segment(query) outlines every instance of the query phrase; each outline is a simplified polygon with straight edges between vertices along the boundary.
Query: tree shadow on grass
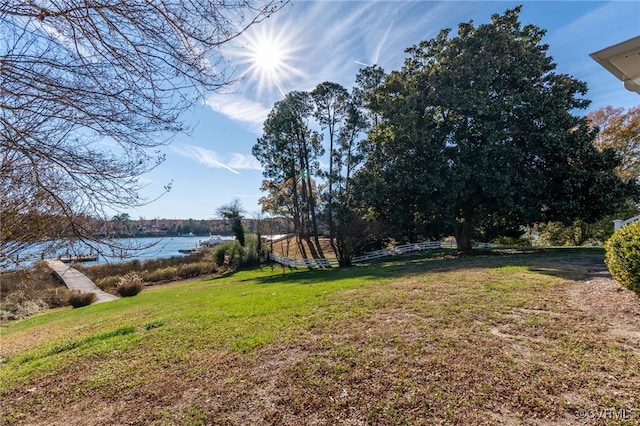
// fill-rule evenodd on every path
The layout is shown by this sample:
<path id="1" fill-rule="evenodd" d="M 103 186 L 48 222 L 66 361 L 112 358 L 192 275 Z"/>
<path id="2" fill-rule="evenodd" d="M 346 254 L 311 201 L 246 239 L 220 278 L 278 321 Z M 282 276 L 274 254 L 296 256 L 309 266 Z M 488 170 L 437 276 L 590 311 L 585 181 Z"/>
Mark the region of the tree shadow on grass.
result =
<path id="1" fill-rule="evenodd" d="M 569 248 L 490 250 L 477 250 L 471 255 L 459 255 L 452 251 L 437 253 L 421 252 L 391 257 L 367 263 L 360 263 L 348 268 L 308 269 L 299 269 L 277 266 L 262 266 L 264 270 L 282 270 L 282 274 L 274 274 L 266 276 L 249 278 L 242 281 L 252 281 L 262 284 L 274 283 L 313 284 L 325 282 L 329 280 L 356 279 L 391 279 L 426 273 L 470 269 L 498 268 L 508 266 L 523 266 L 534 272 L 574 281 L 584 280 L 591 273 L 608 273 L 604 261 L 604 250 L 600 248 Z"/>

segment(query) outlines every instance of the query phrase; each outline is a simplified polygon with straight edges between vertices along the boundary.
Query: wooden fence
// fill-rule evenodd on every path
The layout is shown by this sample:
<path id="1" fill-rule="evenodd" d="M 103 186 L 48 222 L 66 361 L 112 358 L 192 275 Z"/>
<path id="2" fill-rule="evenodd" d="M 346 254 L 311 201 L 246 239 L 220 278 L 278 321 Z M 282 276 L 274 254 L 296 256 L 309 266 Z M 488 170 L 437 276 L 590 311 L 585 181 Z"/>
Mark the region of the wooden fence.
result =
<path id="1" fill-rule="evenodd" d="M 367 261 L 395 255 L 408 253 L 416 251 L 421 251 L 435 249 L 439 249 L 443 247 L 442 242 L 438 241 L 427 241 L 429 242 L 411 243 L 389 247 L 384 249 L 366 253 L 362 255 L 353 257 L 352 263 L 355 263 Z"/>
<path id="2" fill-rule="evenodd" d="M 456 248 L 455 243 L 436 241 L 424 241 L 426 242 L 402 244 L 380 250 L 369 252 L 359 256 L 352 257 L 352 263 L 363 262 L 417 251 L 432 250 L 443 248 Z M 269 256 L 271 260 L 286 266 L 297 267 L 327 267 L 338 266 L 338 261 L 334 258 L 329 259 L 325 258 L 315 259 L 297 259 L 276 255 L 272 253 Z M 495 246 L 490 243 L 480 243 L 475 246 L 479 248 L 490 248 Z"/>
<path id="3" fill-rule="evenodd" d="M 270 253 L 269 256 L 270 259 L 278 263 L 286 266 L 295 267 L 325 267 L 338 266 L 338 262 L 336 258 L 329 259 L 325 258 L 311 259 L 306 259 L 290 258 Z"/>

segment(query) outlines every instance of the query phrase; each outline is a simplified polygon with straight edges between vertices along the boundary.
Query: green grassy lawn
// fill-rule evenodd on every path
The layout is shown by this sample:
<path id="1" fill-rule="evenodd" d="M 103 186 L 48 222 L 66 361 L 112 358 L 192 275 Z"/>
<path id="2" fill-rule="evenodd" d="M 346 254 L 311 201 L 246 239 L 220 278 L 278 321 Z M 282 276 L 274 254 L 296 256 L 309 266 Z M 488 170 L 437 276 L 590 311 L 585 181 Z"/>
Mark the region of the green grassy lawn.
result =
<path id="1" fill-rule="evenodd" d="M 185 424 L 557 424 L 637 424 L 640 413 L 640 344 L 611 334 L 605 320 L 569 301 L 568 290 L 583 283 L 595 269 L 602 269 L 602 249 L 549 251 L 544 253 L 477 256 L 465 258 L 431 258 L 416 254 L 347 269 L 284 271 L 280 268 L 238 272 L 218 279 L 148 288 L 137 296 L 77 309 L 63 308 L 2 326 L 0 355 L 1 424 Z"/>

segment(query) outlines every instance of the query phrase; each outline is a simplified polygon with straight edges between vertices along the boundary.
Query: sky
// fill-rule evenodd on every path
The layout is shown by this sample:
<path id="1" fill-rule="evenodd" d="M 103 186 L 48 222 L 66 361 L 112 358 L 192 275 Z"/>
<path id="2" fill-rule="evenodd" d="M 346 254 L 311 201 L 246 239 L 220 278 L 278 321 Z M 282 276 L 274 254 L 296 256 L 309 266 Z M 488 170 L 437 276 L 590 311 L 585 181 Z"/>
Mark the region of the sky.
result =
<path id="1" fill-rule="evenodd" d="M 387 72 L 400 69 L 406 56 L 405 49 L 437 35 L 442 28 L 451 28 L 454 35 L 459 23 L 473 20 L 475 25 L 490 22 L 490 16 L 522 3 L 520 23 L 536 25 L 547 30 L 543 43 L 549 44 L 548 53 L 557 65 L 556 72 L 569 74 L 587 83 L 590 90 L 585 97 L 593 101 L 585 113 L 608 105 L 627 108 L 640 105 L 640 96 L 624 89 L 622 83 L 588 55 L 593 52 L 640 35 L 640 1 L 535 1 L 521 2 L 499 1 L 306 1 L 294 0 L 270 18 L 254 26 L 231 44 L 224 46 L 223 53 L 241 79 L 222 93 L 209 93 L 205 100 L 183 116 L 184 122 L 194 127 L 190 134 L 177 134 L 164 150 L 166 161 L 141 179 L 146 185 L 141 195 L 155 199 L 170 181 L 173 189 L 154 202 L 129 212 L 132 219 L 213 219 L 219 207 L 238 199 L 249 217 L 256 217 L 260 210 L 262 172 L 259 163 L 251 154 L 252 147 L 262 134 L 262 125 L 273 105 L 287 93 L 296 90 L 311 90 L 324 80 L 338 83 L 351 90 L 358 70 L 366 65 L 377 64 Z"/>

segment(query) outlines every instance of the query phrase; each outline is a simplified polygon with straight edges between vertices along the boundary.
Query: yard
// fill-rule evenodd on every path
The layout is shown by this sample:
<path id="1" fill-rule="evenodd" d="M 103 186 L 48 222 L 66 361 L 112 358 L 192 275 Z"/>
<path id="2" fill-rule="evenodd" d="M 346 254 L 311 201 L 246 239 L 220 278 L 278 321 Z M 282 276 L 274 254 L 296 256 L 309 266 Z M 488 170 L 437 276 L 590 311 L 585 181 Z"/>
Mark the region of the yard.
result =
<path id="1" fill-rule="evenodd" d="M 415 254 L 346 269 L 292 271 L 278 267 L 239 272 L 217 279 L 157 286 L 134 297 L 77 309 L 61 308 L 3 327 L 0 372 L 3 425 L 222 424 L 241 425 L 252 424 L 349 425 L 410 424 L 513 425 L 638 424 L 640 414 L 640 298 L 611 280 L 603 263 L 602 249 L 561 249 L 532 253 L 497 253 L 461 258 Z"/>

